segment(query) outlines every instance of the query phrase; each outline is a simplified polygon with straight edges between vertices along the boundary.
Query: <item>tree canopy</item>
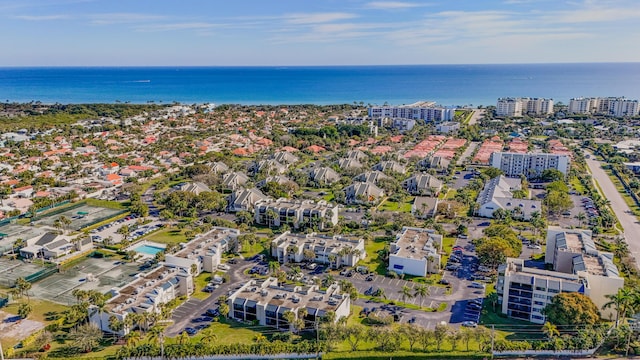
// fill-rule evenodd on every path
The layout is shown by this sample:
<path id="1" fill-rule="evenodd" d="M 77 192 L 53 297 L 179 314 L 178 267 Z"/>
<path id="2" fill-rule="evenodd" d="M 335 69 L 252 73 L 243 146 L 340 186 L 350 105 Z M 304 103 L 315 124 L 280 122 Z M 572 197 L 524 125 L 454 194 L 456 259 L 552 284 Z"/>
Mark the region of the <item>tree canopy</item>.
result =
<path id="1" fill-rule="evenodd" d="M 549 322 L 556 325 L 592 325 L 600 322 L 600 314 L 598 308 L 589 297 L 579 293 L 560 293 L 553 298 L 551 303 L 543 309 L 543 314 L 546 315 Z"/>

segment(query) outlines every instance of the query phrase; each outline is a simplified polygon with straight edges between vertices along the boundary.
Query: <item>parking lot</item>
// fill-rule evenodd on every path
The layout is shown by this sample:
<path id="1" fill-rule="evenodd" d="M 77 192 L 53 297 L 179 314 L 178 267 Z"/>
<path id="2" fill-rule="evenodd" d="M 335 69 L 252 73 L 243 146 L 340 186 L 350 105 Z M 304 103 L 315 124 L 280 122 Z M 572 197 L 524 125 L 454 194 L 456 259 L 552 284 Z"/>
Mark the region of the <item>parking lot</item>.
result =
<path id="1" fill-rule="evenodd" d="M 146 218 L 153 221 L 144 225 L 137 225 L 140 219 L 134 214 L 99 227 L 91 231 L 91 237 L 94 242 L 102 242 L 106 239 L 110 239 L 109 244 L 115 244 L 120 243 L 124 238 L 123 234 L 118 233 L 119 230 L 125 226 L 128 226 L 129 230 L 127 237 L 128 241 L 136 240 L 161 226 L 163 224 L 156 218 Z"/>

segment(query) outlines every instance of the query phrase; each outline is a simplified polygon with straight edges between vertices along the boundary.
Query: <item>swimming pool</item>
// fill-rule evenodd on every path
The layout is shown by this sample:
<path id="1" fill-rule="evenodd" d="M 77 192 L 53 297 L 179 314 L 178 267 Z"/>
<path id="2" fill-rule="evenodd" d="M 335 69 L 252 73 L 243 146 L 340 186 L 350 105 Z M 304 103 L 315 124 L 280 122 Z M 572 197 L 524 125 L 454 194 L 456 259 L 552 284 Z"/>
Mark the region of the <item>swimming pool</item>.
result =
<path id="1" fill-rule="evenodd" d="M 145 244 L 135 248 L 134 251 L 144 254 L 153 256 L 159 252 L 166 250 L 163 248 L 146 244 Z"/>

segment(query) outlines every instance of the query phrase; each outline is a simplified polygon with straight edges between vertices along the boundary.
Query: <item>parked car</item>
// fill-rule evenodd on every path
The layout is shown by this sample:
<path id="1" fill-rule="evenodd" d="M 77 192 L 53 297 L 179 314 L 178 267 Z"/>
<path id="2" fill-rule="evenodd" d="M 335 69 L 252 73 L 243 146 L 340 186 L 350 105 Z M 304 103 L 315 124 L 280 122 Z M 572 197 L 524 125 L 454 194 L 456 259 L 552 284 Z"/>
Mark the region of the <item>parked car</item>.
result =
<path id="1" fill-rule="evenodd" d="M 193 328 L 189 327 L 185 328 L 184 330 L 188 335 L 192 336 L 196 334 L 197 332 L 197 330 Z"/>
<path id="2" fill-rule="evenodd" d="M 366 281 L 373 281 L 375 277 L 373 276 L 375 275 L 369 275 L 368 277 L 367 275 Z"/>
<path id="3" fill-rule="evenodd" d="M 475 328 L 477 327 L 477 323 L 473 321 L 464 321 L 462 324 L 462 326 L 467 327 L 471 327 Z"/>
<path id="4" fill-rule="evenodd" d="M 219 264 L 218 267 L 218 269 L 226 271 L 230 270 L 230 267 L 228 265 L 224 264 Z"/>
<path id="5" fill-rule="evenodd" d="M 470 285 L 470 287 L 474 288 L 483 289 L 485 288 L 485 285 L 477 282 L 472 282 Z"/>

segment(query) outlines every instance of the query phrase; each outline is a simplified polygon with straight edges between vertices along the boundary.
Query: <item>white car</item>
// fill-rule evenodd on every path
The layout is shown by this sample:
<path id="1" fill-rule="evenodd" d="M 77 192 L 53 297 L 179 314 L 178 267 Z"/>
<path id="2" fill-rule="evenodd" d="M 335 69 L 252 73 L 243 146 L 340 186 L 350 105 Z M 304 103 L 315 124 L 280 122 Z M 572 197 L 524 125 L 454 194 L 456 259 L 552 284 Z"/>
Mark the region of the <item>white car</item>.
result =
<path id="1" fill-rule="evenodd" d="M 527 246 L 530 249 L 541 249 L 541 246 L 539 245 L 533 244 L 531 244 Z"/>
<path id="2" fill-rule="evenodd" d="M 219 267 L 218 268 L 222 270 L 227 271 L 230 269 L 230 266 L 229 266 L 225 264 L 221 264 L 217 266 Z"/>

